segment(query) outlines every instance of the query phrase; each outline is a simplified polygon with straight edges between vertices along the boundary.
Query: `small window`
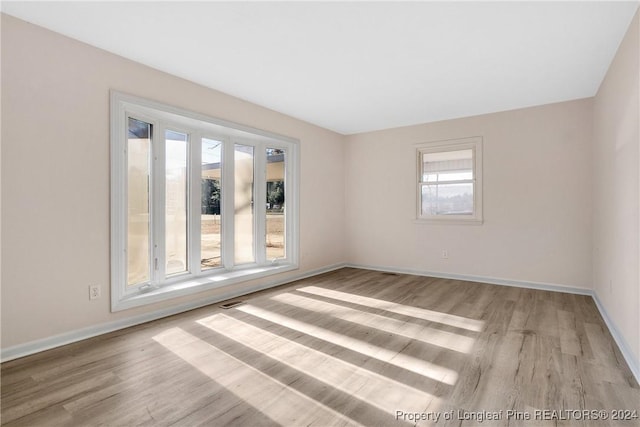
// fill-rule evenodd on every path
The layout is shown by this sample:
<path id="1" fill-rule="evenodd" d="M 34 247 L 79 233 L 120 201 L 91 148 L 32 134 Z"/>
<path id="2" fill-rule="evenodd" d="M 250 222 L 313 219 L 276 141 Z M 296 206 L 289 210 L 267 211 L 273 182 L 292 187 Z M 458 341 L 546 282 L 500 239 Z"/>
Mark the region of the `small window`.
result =
<path id="1" fill-rule="evenodd" d="M 482 173 L 481 169 L 482 139 L 477 137 L 462 139 L 429 143 L 418 146 L 417 151 L 418 168 L 417 207 L 417 219 L 436 222 L 459 222 L 482 223 Z"/>

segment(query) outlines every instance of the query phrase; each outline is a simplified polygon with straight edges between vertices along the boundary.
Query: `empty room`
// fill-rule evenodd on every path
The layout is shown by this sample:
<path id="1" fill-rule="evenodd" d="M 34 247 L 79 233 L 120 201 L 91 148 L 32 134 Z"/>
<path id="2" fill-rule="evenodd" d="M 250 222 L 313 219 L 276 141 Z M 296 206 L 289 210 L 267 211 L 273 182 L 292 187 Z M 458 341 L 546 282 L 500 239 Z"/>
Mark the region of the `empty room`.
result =
<path id="1" fill-rule="evenodd" d="M 4 426 L 428 426 L 639 426 L 640 420 L 640 14 L 638 1 L 502 2 L 48 2 L 6 1 L 1 4 L 0 291 L 1 348 L 0 423 Z"/>

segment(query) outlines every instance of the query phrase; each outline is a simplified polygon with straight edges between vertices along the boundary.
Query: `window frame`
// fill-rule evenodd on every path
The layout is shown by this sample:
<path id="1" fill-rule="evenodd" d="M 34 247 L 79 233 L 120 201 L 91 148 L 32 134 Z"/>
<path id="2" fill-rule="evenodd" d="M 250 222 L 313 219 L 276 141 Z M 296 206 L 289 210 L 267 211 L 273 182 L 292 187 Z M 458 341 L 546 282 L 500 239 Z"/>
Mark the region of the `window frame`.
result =
<path id="1" fill-rule="evenodd" d="M 484 222 L 483 215 L 483 198 L 482 191 L 483 187 L 482 156 L 483 138 L 479 136 L 473 137 L 436 141 L 418 144 L 416 146 L 416 213 L 416 223 L 425 224 L 465 224 L 480 225 Z M 465 183 L 471 183 L 473 186 L 473 215 L 444 215 L 440 214 L 432 215 L 424 215 L 422 212 L 422 188 L 426 185 L 436 185 L 423 181 L 423 156 L 427 154 L 449 152 L 470 149 L 472 152 L 473 176 L 471 180 L 461 180 L 438 182 L 438 184 Z"/>
<path id="2" fill-rule="evenodd" d="M 294 139 L 115 91 L 110 92 L 111 109 L 111 166 L 110 170 L 111 194 L 111 312 L 118 311 L 297 269 L 299 260 L 299 141 Z M 127 275 L 127 241 L 128 231 L 127 152 L 129 116 L 153 125 L 150 153 L 149 201 L 150 231 L 149 282 L 129 286 Z M 187 134 L 187 237 L 186 272 L 166 276 L 165 201 L 166 129 Z M 220 203 L 221 265 L 202 271 L 201 265 L 201 179 L 202 137 L 221 141 L 221 199 Z M 254 263 L 234 265 L 234 186 L 234 144 L 250 145 L 254 147 L 253 228 Z M 285 176 L 287 201 L 284 206 L 285 223 L 285 259 L 267 260 L 264 231 L 266 233 L 266 204 L 257 202 L 266 198 L 266 164 L 266 148 L 280 148 L 285 150 Z M 159 269 L 153 268 L 157 257 Z"/>

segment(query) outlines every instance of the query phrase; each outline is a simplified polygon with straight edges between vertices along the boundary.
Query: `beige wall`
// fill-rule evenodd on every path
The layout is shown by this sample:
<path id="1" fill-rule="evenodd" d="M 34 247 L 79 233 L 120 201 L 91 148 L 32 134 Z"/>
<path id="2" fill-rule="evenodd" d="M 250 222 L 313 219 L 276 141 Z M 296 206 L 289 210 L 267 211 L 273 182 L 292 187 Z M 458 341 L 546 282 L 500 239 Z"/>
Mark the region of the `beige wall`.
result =
<path id="1" fill-rule="evenodd" d="M 452 274 L 470 275 L 587 288 L 591 287 L 591 118 L 592 100 L 583 100 L 348 136 L 346 149 L 347 241 L 347 258 L 351 263 Z M 484 225 L 427 225 L 414 223 L 416 200 L 416 175 L 415 144 L 475 136 L 483 136 L 484 190 Z M 442 248 L 449 251 L 449 259 L 441 259 Z"/>
<path id="2" fill-rule="evenodd" d="M 111 314 L 109 304 L 109 90 L 113 89 L 295 138 L 301 140 L 301 170 L 300 271 L 279 276 L 283 278 L 343 262 L 344 175 L 342 136 L 135 63 L 2 14 L 2 248 L 2 348 L 105 323 L 216 295 L 216 290 L 147 307 Z M 101 284 L 104 296 L 98 300 L 88 301 L 89 284 Z M 271 279 L 243 284 L 247 289 Z"/>
<path id="3" fill-rule="evenodd" d="M 593 261 L 594 290 L 617 328 L 624 337 L 635 357 L 637 366 L 640 366 L 640 255 L 640 134 L 639 130 L 640 114 L 640 65 L 640 33 L 639 14 L 637 13 L 619 49 L 595 98 L 593 130 L 594 138 L 594 168 L 593 175 L 594 197 L 594 232 Z"/>

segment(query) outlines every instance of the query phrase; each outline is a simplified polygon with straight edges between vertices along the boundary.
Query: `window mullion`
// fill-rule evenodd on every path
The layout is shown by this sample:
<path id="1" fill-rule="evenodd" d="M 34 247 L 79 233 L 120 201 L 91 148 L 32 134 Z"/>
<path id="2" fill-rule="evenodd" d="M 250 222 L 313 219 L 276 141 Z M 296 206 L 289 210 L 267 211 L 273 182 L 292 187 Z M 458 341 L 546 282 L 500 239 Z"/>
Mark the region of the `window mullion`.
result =
<path id="1" fill-rule="evenodd" d="M 152 283 L 156 285 L 162 284 L 165 280 L 166 276 L 166 260 L 165 237 L 166 224 L 165 211 L 166 152 L 165 133 L 165 125 L 161 122 L 157 122 L 152 145 L 152 157 L 153 155 L 152 170 L 153 199 L 152 206 L 153 206 L 151 223 L 152 225 L 152 241 L 153 247 L 152 256 Z"/>
<path id="2" fill-rule="evenodd" d="M 298 246 L 296 236 L 298 228 L 298 217 L 299 207 L 298 209 L 297 186 L 299 181 L 298 176 L 298 155 L 297 148 L 293 145 L 288 148 L 288 155 L 285 159 L 285 235 L 286 242 L 285 245 L 285 258 L 290 262 L 297 263 Z"/>
<path id="3" fill-rule="evenodd" d="M 202 189 L 201 181 L 202 177 L 202 135 L 198 132 L 191 132 L 189 140 L 188 150 L 189 196 L 189 209 L 188 213 L 189 217 L 188 226 L 188 255 L 190 272 L 195 275 L 199 274 L 201 270 L 201 203 L 202 197 L 201 193 Z"/>
<path id="4" fill-rule="evenodd" d="M 460 184 L 471 184 L 475 183 L 475 179 L 467 179 L 466 180 L 462 180 L 440 181 L 420 181 L 420 184 L 425 185 L 439 185 Z"/>
<path id="5" fill-rule="evenodd" d="M 233 268 L 235 251 L 234 247 L 234 224 L 235 226 L 234 215 L 235 211 L 234 206 L 234 190 L 235 186 L 234 171 L 234 142 L 228 138 L 224 138 L 222 150 L 222 175 L 221 210 L 221 244 L 222 264 L 224 268 L 228 270 Z"/>
<path id="6" fill-rule="evenodd" d="M 266 151 L 263 145 L 259 144 L 255 146 L 254 161 L 254 224 L 255 260 L 258 265 L 266 263 Z"/>

